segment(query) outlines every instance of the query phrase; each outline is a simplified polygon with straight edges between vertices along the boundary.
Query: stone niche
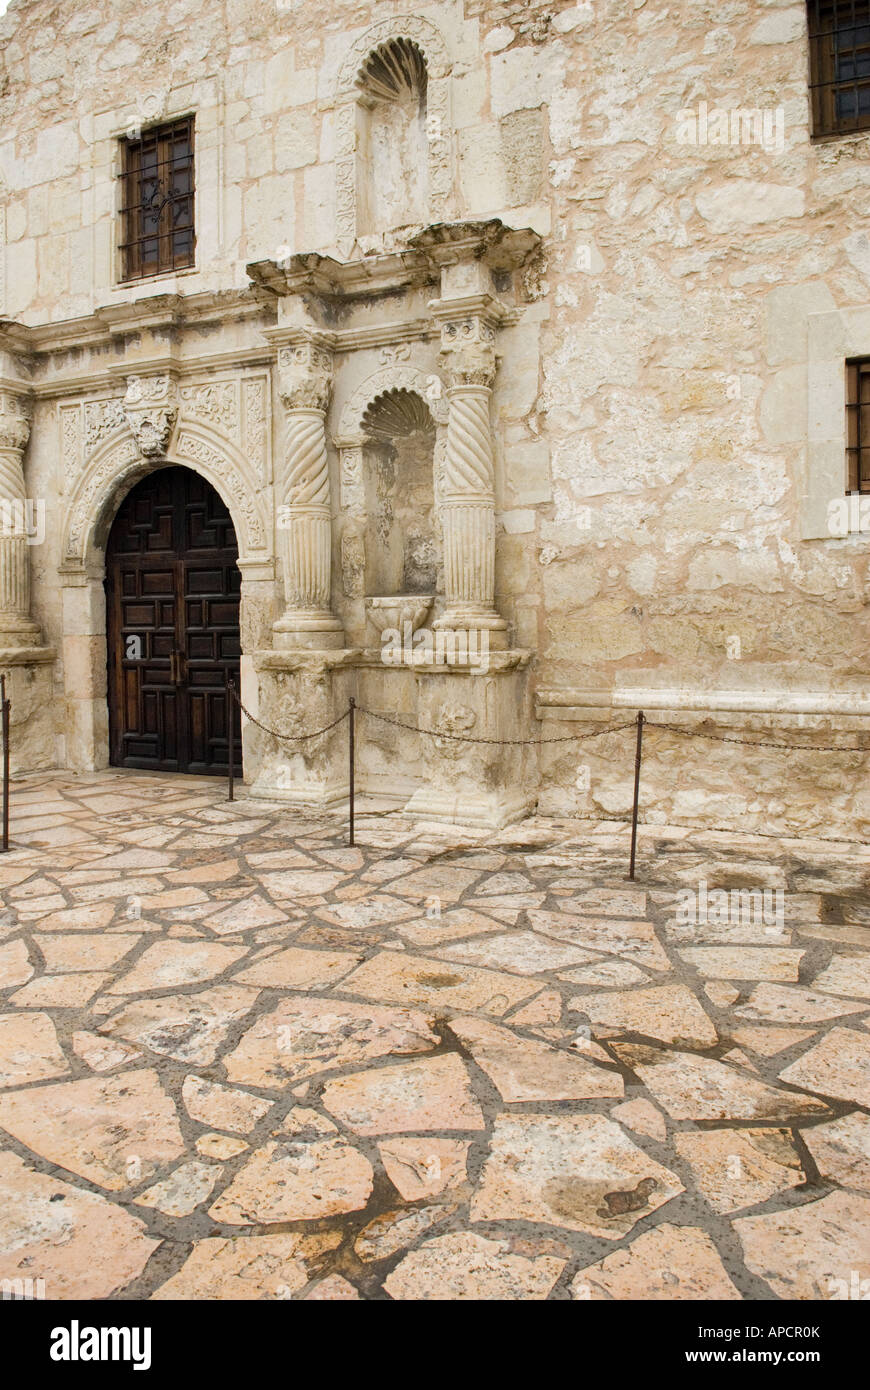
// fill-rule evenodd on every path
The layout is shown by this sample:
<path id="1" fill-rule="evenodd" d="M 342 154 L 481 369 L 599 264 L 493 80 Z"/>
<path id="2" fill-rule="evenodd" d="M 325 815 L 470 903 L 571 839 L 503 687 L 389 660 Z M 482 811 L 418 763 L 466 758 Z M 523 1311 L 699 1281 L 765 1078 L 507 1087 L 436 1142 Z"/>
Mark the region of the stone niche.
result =
<path id="1" fill-rule="evenodd" d="M 398 36 L 371 52 L 358 77 L 357 130 L 357 228 L 360 236 L 408 225 L 422 225 L 428 220 L 427 75 L 426 59 L 417 44 L 409 39 Z"/>
<path id="2" fill-rule="evenodd" d="M 278 393 L 284 408 L 284 459 L 278 471 L 285 609 L 274 625 L 272 649 L 255 655 L 260 718 L 282 734 L 309 732 L 337 720 L 353 695 L 361 708 L 357 761 L 358 785 L 426 818 L 493 828 L 522 817 L 536 805 L 537 750 L 516 745 L 535 725 L 530 700 L 529 651 L 513 647 L 507 623 L 496 608 L 495 531 L 497 441 L 492 437 L 491 394 L 497 371 L 512 370 L 499 351 L 500 329 L 522 319 L 526 269 L 540 242 L 535 232 L 511 230 L 495 219 L 481 223 L 439 223 L 412 234 L 400 248 L 344 262 L 316 253 L 248 266 L 257 293 L 274 304 L 275 325 L 266 331 L 277 352 Z M 330 805 L 347 797 L 347 732 L 343 726 L 319 739 L 295 743 L 264 737 L 254 794 L 302 804 Z"/>

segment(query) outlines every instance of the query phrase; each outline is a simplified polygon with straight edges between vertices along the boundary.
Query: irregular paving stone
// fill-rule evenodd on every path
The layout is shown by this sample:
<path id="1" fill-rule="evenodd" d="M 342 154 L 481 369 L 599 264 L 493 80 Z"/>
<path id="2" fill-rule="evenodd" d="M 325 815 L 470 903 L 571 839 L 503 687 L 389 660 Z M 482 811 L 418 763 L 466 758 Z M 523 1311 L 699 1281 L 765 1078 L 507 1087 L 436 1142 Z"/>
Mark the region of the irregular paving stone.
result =
<path id="1" fill-rule="evenodd" d="M 34 973 L 33 967 L 30 963 L 26 944 L 20 940 L 0 947 L 0 989 L 6 989 L 21 985 L 31 979 Z"/>
<path id="2" fill-rule="evenodd" d="M 39 933 L 32 938 L 44 957 L 46 973 L 57 974 L 108 969 L 129 952 L 141 939 L 141 933 L 109 935 L 92 933 L 72 935 Z"/>
<path id="3" fill-rule="evenodd" d="M 231 1026 L 250 1012 L 260 993 L 247 987 L 222 985 L 191 995 L 181 995 L 139 1000 L 125 1006 L 99 1027 L 98 1032 L 142 1044 L 152 1051 L 186 1063 L 208 1065 L 212 1063 Z"/>
<path id="4" fill-rule="evenodd" d="M 619 1029 L 620 1033 L 634 1032 L 669 1043 L 695 1047 L 710 1047 L 718 1041 L 716 1029 L 690 990 L 685 985 L 675 984 L 653 987 L 649 989 L 614 992 L 579 994 L 569 999 L 568 1010 L 587 1015 L 594 1026 L 599 1024 Z"/>
<path id="5" fill-rule="evenodd" d="M 398 934 L 415 945 L 425 948 L 454 940 L 498 931 L 501 925 L 492 918 L 467 908 L 454 908 L 433 917 L 421 917 L 417 910 L 414 922 L 406 922 L 395 926 Z"/>
<path id="6" fill-rule="evenodd" d="M 839 1191 L 806 1205 L 764 1215 L 735 1219 L 733 1226 L 743 1245 L 746 1263 L 753 1272 L 766 1281 L 780 1298 L 788 1300 L 819 1300 L 846 1299 L 860 1295 L 850 1291 L 870 1277 L 870 1250 L 866 1234 L 870 1224 L 870 1199 Z"/>
<path id="7" fill-rule="evenodd" d="M 667 1112 L 675 1119 L 710 1120 L 735 1119 L 782 1121 L 788 1117 L 826 1112 L 827 1108 L 819 1099 L 778 1089 L 718 1061 L 681 1052 L 667 1053 L 644 1045 L 613 1043 L 613 1050 L 640 1078 Z"/>
<path id="8" fill-rule="evenodd" d="M 440 959 L 464 961 L 473 964 L 490 964 L 495 967 L 515 971 L 523 975 L 530 975 L 563 968 L 589 959 L 589 953 L 572 946 L 560 945 L 532 932 L 516 932 L 437 948 L 432 954 Z"/>
<path id="9" fill-rule="evenodd" d="M 760 984 L 753 991 L 746 1003 L 735 1010 L 736 1015 L 743 1018 L 780 1023 L 806 1024 L 860 1012 L 866 1009 L 866 1004 L 844 1000 L 803 988 L 770 984 Z"/>
<path id="10" fill-rule="evenodd" d="M 202 1156 L 225 1161 L 245 1151 L 249 1146 L 244 1140 L 217 1133 L 209 1133 L 199 1137 L 196 1141 L 196 1149 Z"/>
<path id="11" fill-rule="evenodd" d="M 383 1008 L 331 999 L 325 1000 L 296 998 L 283 1000 L 274 1011 L 261 1016 L 224 1061 L 228 1079 L 242 1084 L 264 1087 L 283 1087 L 324 1070 L 392 1054 L 404 1055 L 431 1050 L 439 1041 L 424 1014 L 410 1010 Z"/>
<path id="12" fill-rule="evenodd" d="M 626 961 L 599 959 L 593 963 L 567 971 L 559 971 L 559 978 L 577 984 L 610 988 L 630 986 L 649 982 L 649 975 L 638 967 Z"/>
<path id="13" fill-rule="evenodd" d="M 622 1096 L 625 1088 L 622 1079 L 615 1071 L 609 1071 L 582 1057 L 512 1033 L 508 1028 L 470 1017 L 454 1017 L 449 1026 L 471 1053 L 475 1062 L 489 1075 L 503 1099 L 509 1103 L 538 1100 L 574 1100 Z"/>
<path id="14" fill-rule="evenodd" d="M 112 978 L 111 972 L 94 972 L 59 975 L 44 975 L 34 979 L 10 996 L 8 1002 L 20 1008 L 83 1008 Z"/>
<path id="15" fill-rule="evenodd" d="M 246 954 L 247 948 L 200 941 L 193 942 L 163 940 L 149 946 L 130 971 L 108 989 L 107 994 L 122 994 L 143 993 L 204 982 L 227 970 Z"/>
<path id="16" fill-rule="evenodd" d="M 163 1090 L 155 1071 L 141 1070 L 106 1078 L 96 1077 L 45 1086 L 0 1096 L 0 1126 L 43 1158 L 111 1190 L 118 1191 L 149 1177 L 160 1167 L 177 1159 L 185 1149 L 174 1105 Z"/>
<path id="17" fill-rule="evenodd" d="M 91 1070 L 98 1072 L 107 1071 L 118 1065 L 140 1059 L 143 1055 L 140 1050 L 117 1040 L 109 1040 L 87 1031 L 79 1031 L 72 1034 L 72 1046 L 74 1051 Z"/>
<path id="18" fill-rule="evenodd" d="M 106 1299 L 138 1277 L 161 1242 L 146 1236 L 143 1222 L 101 1195 L 79 1189 L 56 1177 L 38 1173 L 12 1152 L 0 1152 L 0 1281 L 31 1278 L 44 1280 L 46 1299 Z"/>
<path id="19" fill-rule="evenodd" d="M 300 949 L 293 946 L 236 973 L 234 978 L 242 983 L 276 989 L 308 990 L 325 988 L 349 973 L 361 960 L 361 955 L 337 951 Z"/>
<path id="20" fill-rule="evenodd" d="M 301 1297 L 307 1301 L 341 1301 L 360 1300 L 360 1295 L 357 1289 L 340 1275 L 329 1275 L 312 1287 L 310 1291 L 303 1293 Z"/>
<path id="21" fill-rule="evenodd" d="M 640 1220 L 684 1190 L 679 1178 L 639 1149 L 618 1125 L 603 1115 L 501 1115 L 496 1119 L 490 1150 L 471 1208 L 471 1220 L 525 1220 L 550 1224 L 612 1240 L 620 1239 Z"/>
<path id="22" fill-rule="evenodd" d="M 232 1088 L 208 1081 L 192 1074 L 185 1077 L 182 1087 L 182 1099 L 186 1109 L 193 1119 L 214 1128 L 245 1134 L 271 1109 L 273 1102 Z"/>
<path id="23" fill-rule="evenodd" d="M 517 976 L 458 963 L 454 964 L 400 952 L 383 951 L 362 965 L 340 984 L 340 992 L 368 997 L 379 1001 L 483 1011 L 499 1016 L 538 990 L 538 983 Z"/>
<path id="24" fill-rule="evenodd" d="M 424 900 L 431 897 L 436 897 L 448 902 L 455 902 L 480 876 L 480 870 L 465 869 L 452 865 L 431 865 L 413 873 L 393 880 L 390 885 L 391 891 L 416 900 Z"/>
<path id="25" fill-rule="evenodd" d="M 613 916 L 618 918 L 635 916 L 644 917 L 646 910 L 646 891 L 639 889 L 592 888 L 576 893 L 571 900 L 572 910 L 579 912 Z M 570 880 L 557 880 L 551 887 L 551 892 L 562 882 L 570 882 Z"/>
<path id="26" fill-rule="evenodd" d="M 701 1228 L 664 1223 L 634 1239 L 626 1249 L 613 1252 L 597 1263 L 582 1269 L 571 1283 L 573 1299 L 657 1300 L 741 1300 L 741 1295 L 731 1280 L 710 1237 Z"/>
<path id="27" fill-rule="evenodd" d="M 706 947 L 681 949 L 678 953 L 706 979 L 734 979 L 787 981 L 794 982 L 798 980 L 799 966 L 805 954 L 804 950 L 772 947 Z"/>
<path id="28" fill-rule="evenodd" d="M 367 930 L 372 927 L 407 921 L 412 918 L 420 919 L 420 909 L 400 899 L 387 895 L 373 895 L 357 901 L 342 903 L 328 909 L 320 909 L 316 915 L 325 922 L 352 930 Z"/>
<path id="29" fill-rule="evenodd" d="M 309 1108 L 296 1106 L 291 1109 L 280 1124 L 273 1131 L 273 1135 L 286 1134 L 312 1139 L 321 1136 L 339 1133 L 337 1126 L 317 1111 Z"/>
<path id="30" fill-rule="evenodd" d="M 530 911 L 528 915 L 532 928 L 543 935 L 565 941 L 583 949 L 615 955 L 644 967 L 661 971 L 672 971 L 672 965 L 656 936 L 652 925 L 644 921 L 623 921 L 581 916 L 564 912 Z"/>
<path id="31" fill-rule="evenodd" d="M 219 935 L 226 935 L 287 922 L 287 914 L 276 906 L 270 900 L 260 893 L 254 893 L 218 912 L 206 915 L 203 919 L 204 925 Z"/>
<path id="32" fill-rule="evenodd" d="M 272 897 L 280 901 L 297 898 L 304 895 L 316 895 L 331 892 L 348 876 L 342 871 L 319 869 L 310 870 L 296 869 L 262 874 L 260 881 L 264 890 Z M 255 925 L 266 925 L 258 921 Z"/>
<path id="33" fill-rule="evenodd" d="M 64 1075 L 70 1068 L 58 1042 L 54 1025 L 48 1014 L 37 1013 L 29 1015 L 13 1014 L 0 1015 L 0 1088 L 16 1087 Z"/>
<path id="34" fill-rule="evenodd" d="M 354 1250 L 360 1260 L 367 1263 L 387 1258 L 413 1242 L 421 1234 L 451 1214 L 451 1209 L 443 1206 L 432 1206 L 403 1211 L 399 1210 L 382 1213 L 364 1227 L 354 1242 Z"/>
<path id="35" fill-rule="evenodd" d="M 870 1000 L 870 953 L 835 953 L 828 967 L 813 979 L 813 989 L 838 996 L 850 996 L 854 999 Z"/>
<path id="36" fill-rule="evenodd" d="M 730 1031 L 733 1041 L 762 1056 L 772 1056 L 814 1036 L 814 1029 L 741 1026 Z"/>
<path id="37" fill-rule="evenodd" d="M 196 1241 L 189 1257 L 179 1271 L 151 1295 L 152 1300 L 233 1300 L 249 1301 L 268 1298 L 285 1299 L 307 1286 L 312 1265 L 340 1243 L 341 1237 L 337 1231 L 308 1234 L 296 1233 L 212 1238 Z"/>
<path id="38" fill-rule="evenodd" d="M 667 1137 L 667 1123 L 659 1110 L 643 1098 L 635 1098 L 615 1107 L 610 1112 L 610 1117 L 636 1132 L 644 1134 L 653 1139 L 664 1141 Z"/>
<path id="39" fill-rule="evenodd" d="M 465 1064 L 454 1054 L 359 1072 L 330 1081 L 324 1086 L 322 1099 L 324 1107 L 349 1129 L 364 1135 L 419 1130 L 477 1130 L 485 1128 L 484 1118 L 475 1098 Z"/>
<path id="40" fill-rule="evenodd" d="M 384 1288 L 391 1298 L 398 1300 L 541 1300 L 547 1298 L 565 1266 L 566 1261 L 546 1255 L 533 1258 L 511 1253 L 510 1241 L 488 1239 L 473 1232 L 460 1232 L 433 1238 L 406 1256 L 384 1280 Z"/>
<path id="41" fill-rule="evenodd" d="M 831 1179 L 845 1187 L 856 1188 L 870 1193 L 870 1116 L 859 1112 L 854 1112 L 832 1122 L 801 1130 L 801 1135 L 815 1162 L 822 1177 Z"/>
<path id="42" fill-rule="evenodd" d="M 205 1164 L 194 1160 L 179 1166 L 164 1180 L 150 1188 L 135 1199 L 135 1205 L 159 1209 L 162 1213 L 175 1217 L 183 1217 L 190 1214 L 209 1197 L 222 1174 L 222 1169 L 217 1166 Z"/>
<path id="43" fill-rule="evenodd" d="M 783 1081 L 829 1096 L 866 1105 L 870 1096 L 870 1038 L 851 1029 L 836 1027 L 823 1037 L 820 1042 L 779 1073 Z"/>
<path id="44" fill-rule="evenodd" d="M 509 1019 L 510 1025 L 558 1024 L 562 1018 L 563 1003 L 561 995 L 554 989 L 543 991 L 527 1004 L 511 1014 Z"/>
<path id="45" fill-rule="evenodd" d="M 388 1176 L 404 1200 L 414 1201 L 432 1197 L 448 1188 L 459 1186 L 467 1179 L 467 1158 L 470 1142 L 429 1136 L 410 1136 L 381 1141 L 377 1147 Z"/>
<path id="46" fill-rule="evenodd" d="M 368 1201 L 373 1186 L 373 1170 L 367 1158 L 343 1139 L 330 1138 L 309 1143 L 301 1140 L 272 1141 L 255 1151 L 224 1192 L 208 1210 L 212 1219 L 231 1225 L 268 1224 L 321 1218 L 361 1209 Z"/>
<path id="47" fill-rule="evenodd" d="M 674 1134 L 674 1142 L 679 1154 L 691 1168 L 699 1189 L 716 1212 L 727 1214 L 765 1201 L 776 1194 L 803 1183 L 806 1177 L 788 1129 L 729 1129 Z"/>
<path id="48" fill-rule="evenodd" d="M 721 982 L 713 981 L 704 985 L 704 992 L 714 1005 L 720 1008 L 730 1007 L 740 996 L 740 990 Z"/>

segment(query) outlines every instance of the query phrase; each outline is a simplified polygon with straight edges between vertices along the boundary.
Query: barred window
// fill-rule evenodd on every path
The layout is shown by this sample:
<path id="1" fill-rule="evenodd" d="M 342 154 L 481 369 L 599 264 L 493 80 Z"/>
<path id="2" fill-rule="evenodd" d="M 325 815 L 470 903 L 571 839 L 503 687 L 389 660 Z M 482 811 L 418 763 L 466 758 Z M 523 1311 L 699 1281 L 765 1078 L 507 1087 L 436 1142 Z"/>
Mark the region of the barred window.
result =
<path id="1" fill-rule="evenodd" d="M 809 0 L 808 11 L 810 46 L 810 84 L 813 134 L 820 137 L 870 128 L 870 0 Z"/>
<path id="2" fill-rule="evenodd" d="M 847 389 L 846 419 L 847 431 L 847 491 L 852 492 L 870 493 L 870 357 L 848 361 L 846 365 Z"/>
<path id="3" fill-rule="evenodd" d="M 193 121 L 191 117 L 143 132 L 139 137 L 122 141 L 122 233 L 121 250 L 123 280 L 134 280 L 193 265 L 195 248 L 194 205 Z"/>

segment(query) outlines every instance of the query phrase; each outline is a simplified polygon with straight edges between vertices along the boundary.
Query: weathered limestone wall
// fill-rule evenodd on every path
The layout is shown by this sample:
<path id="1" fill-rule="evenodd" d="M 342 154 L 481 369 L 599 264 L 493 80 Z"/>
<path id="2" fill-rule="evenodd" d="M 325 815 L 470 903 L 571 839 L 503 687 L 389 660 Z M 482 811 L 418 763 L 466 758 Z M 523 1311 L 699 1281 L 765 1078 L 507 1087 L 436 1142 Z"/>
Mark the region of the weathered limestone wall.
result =
<path id="1" fill-rule="evenodd" d="M 805 6 L 777 1 L 601 0 L 579 5 L 468 1 L 414 9 L 414 24 L 433 25 L 446 49 L 447 105 L 433 95 L 429 182 L 444 217 L 496 217 L 543 235 L 543 258 L 526 274 L 526 303 L 514 324 L 501 329 L 493 408 L 498 507 L 497 602 L 516 644 L 538 652 L 531 675 L 546 736 L 594 708 L 607 712 L 652 689 L 671 713 L 703 698 L 714 725 L 732 696 L 761 700 L 765 725 L 785 739 L 784 696 L 820 695 L 817 725 L 826 734 L 867 726 L 847 716 L 867 702 L 870 601 L 868 534 L 833 539 L 825 533 L 826 504 L 843 488 L 843 358 L 870 352 L 870 246 L 862 228 L 870 182 L 867 134 L 812 144 L 808 124 Z M 219 12 L 198 0 L 114 1 L 111 10 L 51 0 L 14 0 L 0 28 L 0 300 L 0 313 L 37 327 L 158 295 L 243 290 L 248 263 L 314 250 L 347 257 L 348 180 L 340 82 L 353 43 L 406 8 L 400 5 L 227 0 Z M 116 284 L 116 139 L 128 126 L 196 109 L 198 268 L 131 287 Z M 682 745 L 657 784 L 656 814 L 821 828 L 831 822 L 866 835 L 870 819 L 860 771 L 819 753 L 786 788 L 772 761 L 763 774 L 733 753 Z M 603 761 L 587 792 L 575 788 L 579 753 L 545 757 L 542 808 L 625 811 L 623 754 Z M 686 144 L 686 111 L 763 109 L 772 115 L 768 144 Z M 48 399 L 37 408 L 29 485 L 60 508 L 54 410 Z M 34 612 L 55 645 L 64 634 L 51 547 L 34 564 Z M 235 329 L 241 351 L 263 343 L 254 318 Z M 333 590 L 341 596 L 340 540 L 335 538 Z M 399 243 L 365 236 L 356 252 Z"/>

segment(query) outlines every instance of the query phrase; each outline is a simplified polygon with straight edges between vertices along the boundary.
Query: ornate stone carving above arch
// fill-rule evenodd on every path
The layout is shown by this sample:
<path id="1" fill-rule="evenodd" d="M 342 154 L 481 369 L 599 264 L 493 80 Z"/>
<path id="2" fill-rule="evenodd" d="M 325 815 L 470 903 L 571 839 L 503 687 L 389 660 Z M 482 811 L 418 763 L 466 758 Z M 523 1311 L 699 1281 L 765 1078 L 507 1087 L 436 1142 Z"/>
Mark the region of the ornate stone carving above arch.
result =
<path id="1" fill-rule="evenodd" d="M 408 391 L 416 393 L 425 402 L 437 426 L 446 424 L 448 416 L 448 403 L 440 377 L 433 373 L 428 374 L 407 364 L 392 364 L 384 367 L 369 376 L 357 387 L 343 407 L 333 439 L 338 448 L 360 446 L 365 436 L 363 418 L 367 409 L 377 397 L 392 391 Z"/>
<path id="2" fill-rule="evenodd" d="M 97 447 L 88 459 L 70 495 L 64 521 L 62 541 L 63 568 L 67 573 L 86 570 L 98 550 L 104 547 L 112 521 L 120 502 L 135 482 L 157 468 L 170 465 L 186 466 L 201 474 L 218 491 L 230 511 L 237 534 L 240 562 L 272 559 L 272 529 L 257 482 L 240 453 L 221 436 L 200 423 L 181 418 L 175 439 L 166 454 L 158 458 L 143 456 L 131 432 L 114 433 Z"/>
<path id="3" fill-rule="evenodd" d="M 426 114 L 428 160 L 428 213 L 430 223 L 448 220 L 453 211 L 451 204 L 455 181 L 453 136 L 450 112 L 450 74 L 452 62 L 447 44 L 441 32 L 432 22 L 417 15 L 405 15 L 383 20 L 369 27 L 350 47 L 340 70 L 336 93 L 336 218 L 338 246 L 344 256 L 349 256 L 360 232 L 357 150 L 357 109 L 361 94 L 365 65 L 370 56 L 391 42 L 408 40 L 417 47 L 425 60 L 427 77 Z"/>

